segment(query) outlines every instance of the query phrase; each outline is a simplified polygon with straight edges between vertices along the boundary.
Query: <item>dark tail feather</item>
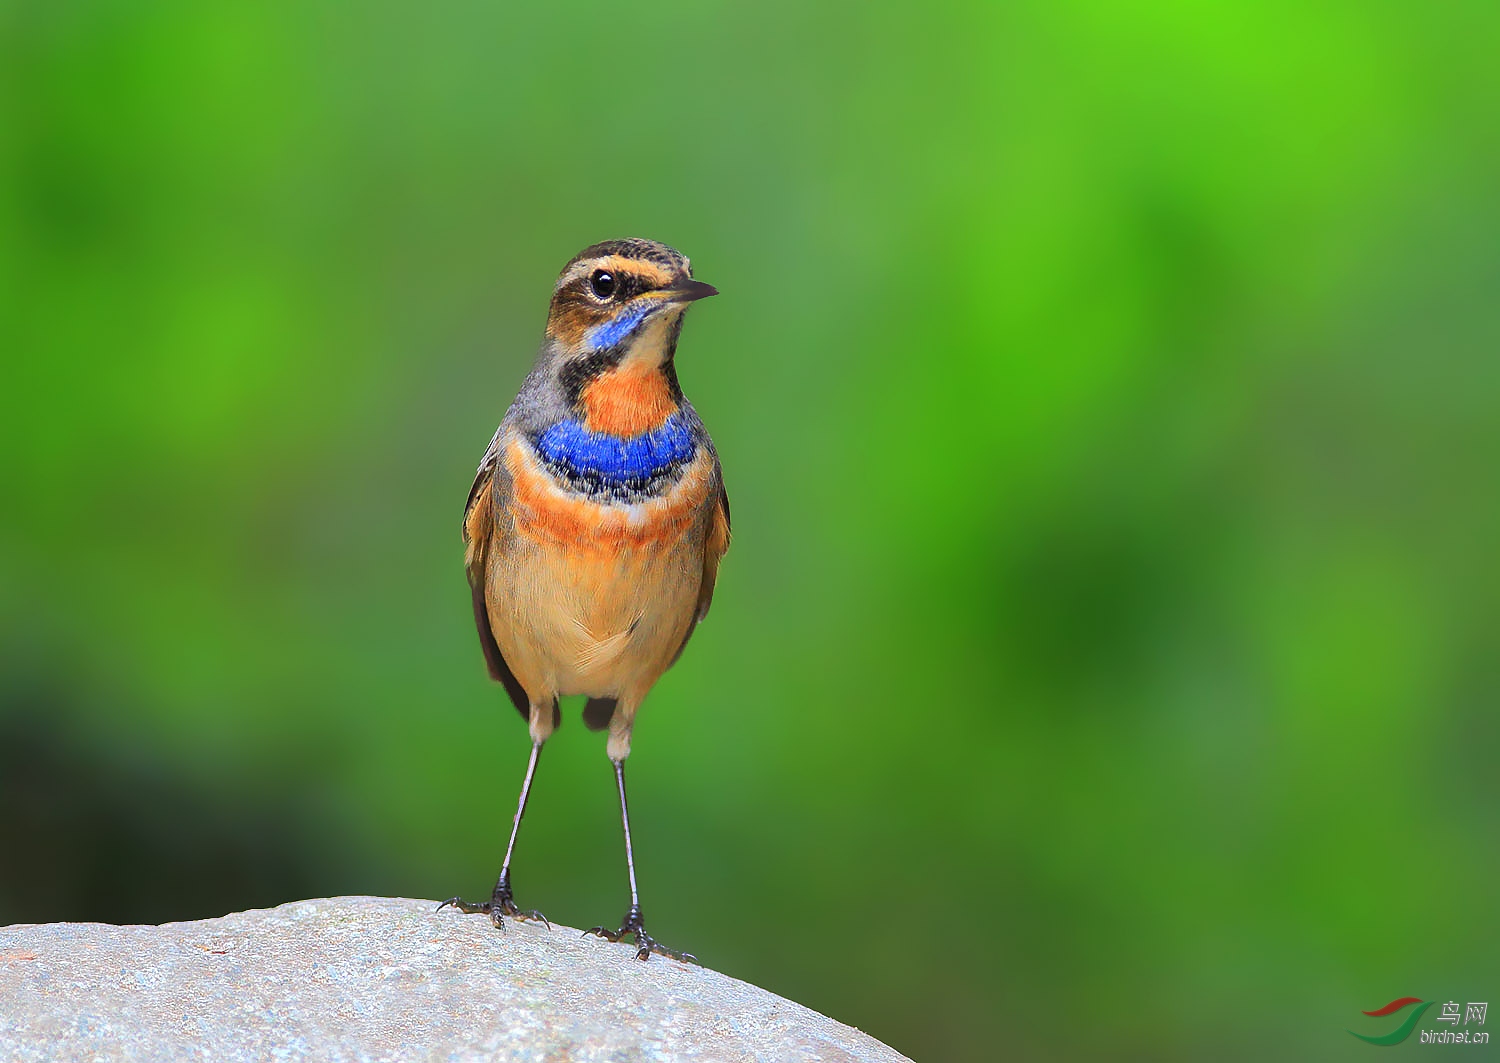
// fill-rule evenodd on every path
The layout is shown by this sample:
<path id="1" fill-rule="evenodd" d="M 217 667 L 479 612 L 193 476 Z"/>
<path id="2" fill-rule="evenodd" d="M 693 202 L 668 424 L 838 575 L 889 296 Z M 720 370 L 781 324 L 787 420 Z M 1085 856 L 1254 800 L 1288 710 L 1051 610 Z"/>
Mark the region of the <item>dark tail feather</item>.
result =
<path id="1" fill-rule="evenodd" d="M 618 700 L 614 698 L 589 698 L 583 710 L 583 720 L 586 727 L 591 731 L 600 731 L 607 728 L 614 713 Z"/>

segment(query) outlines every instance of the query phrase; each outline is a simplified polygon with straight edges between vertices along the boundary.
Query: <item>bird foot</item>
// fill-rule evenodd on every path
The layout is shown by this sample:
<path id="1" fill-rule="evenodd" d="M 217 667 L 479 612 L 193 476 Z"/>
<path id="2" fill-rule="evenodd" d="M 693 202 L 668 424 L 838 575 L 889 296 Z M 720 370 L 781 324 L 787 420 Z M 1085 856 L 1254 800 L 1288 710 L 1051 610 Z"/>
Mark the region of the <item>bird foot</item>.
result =
<path id="1" fill-rule="evenodd" d="M 543 914 L 536 910 L 522 910 L 515 904 L 507 874 L 503 873 L 490 900 L 476 903 L 467 902 L 456 896 L 442 902 L 436 909 L 440 911 L 445 907 L 452 906 L 466 914 L 488 913 L 493 926 L 504 930 L 503 916 L 509 916 L 519 921 L 539 921 L 551 929 L 550 923 Z"/>
<path id="2" fill-rule="evenodd" d="M 636 947 L 636 959 L 647 960 L 654 953 L 684 962 L 698 963 L 697 957 L 690 953 L 678 951 L 665 947 L 647 934 L 644 928 L 641 911 L 638 905 L 632 905 L 619 929 L 612 931 L 599 925 L 583 932 L 584 936 L 595 935 L 612 942 L 618 942 L 627 935 L 632 936 Z"/>

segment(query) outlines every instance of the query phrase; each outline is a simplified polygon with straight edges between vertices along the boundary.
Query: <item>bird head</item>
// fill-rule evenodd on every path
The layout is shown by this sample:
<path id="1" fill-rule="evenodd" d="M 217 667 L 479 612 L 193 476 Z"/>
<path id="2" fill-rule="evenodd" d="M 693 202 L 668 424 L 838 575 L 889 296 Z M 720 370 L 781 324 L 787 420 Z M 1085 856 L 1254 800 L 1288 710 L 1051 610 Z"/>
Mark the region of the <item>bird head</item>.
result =
<path id="1" fill-rule="evenodd" d="M 546 348 L 565 402 L 595 430 L 628 435 L 651 428 L 674 409 L 681 397 L 672 364 L 685 310 L 692 302 L 719 293 L 711 285 L 692 279 L 689 259 L 670 247 L 644 238 L 601 242 L 582 251 L 564 267 L 555 285 L 548 319 Z"/>

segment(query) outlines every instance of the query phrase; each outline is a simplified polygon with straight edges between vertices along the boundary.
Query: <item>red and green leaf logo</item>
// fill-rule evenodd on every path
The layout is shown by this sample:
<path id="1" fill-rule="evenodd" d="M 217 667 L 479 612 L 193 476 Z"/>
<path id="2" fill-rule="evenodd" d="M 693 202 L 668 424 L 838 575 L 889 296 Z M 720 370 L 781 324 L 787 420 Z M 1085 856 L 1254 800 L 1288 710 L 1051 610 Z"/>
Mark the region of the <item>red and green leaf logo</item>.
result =
<path id="1" fill-rule="evenodd" d="M 1381 1046 L 1391 1046 L 1401 1043 L 1409 1037 L 1425 1012 L 1434 1002 L 1430 1001 L 1423 1001 L 1416 997 L 1403 997 L 1392 1001 L 1383 1007 L 1372 1011 L 1362 1012 L 1367 1016 L 1381 1018 L 1398 1013 L 1410 1007 L 1415 1006 L 1398 1027 L 1385 1035 L 1377 1036 L 1368 1036 L 1350 1031 L 1351 1035 L 1368 1043 Z"/>

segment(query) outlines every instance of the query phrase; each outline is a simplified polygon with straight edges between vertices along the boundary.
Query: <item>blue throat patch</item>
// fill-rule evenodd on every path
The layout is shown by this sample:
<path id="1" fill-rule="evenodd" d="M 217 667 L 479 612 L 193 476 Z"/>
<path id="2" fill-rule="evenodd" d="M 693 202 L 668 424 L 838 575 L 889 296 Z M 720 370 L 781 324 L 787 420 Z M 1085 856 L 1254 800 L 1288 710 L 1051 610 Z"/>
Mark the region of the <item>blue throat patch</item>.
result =
<path id="1" fill-rule="evenodd" d="M 661 305 L 653 305 L 649 302 L 628 307 L 615 318 L 589 329 L 585 336 L 585 346 L 593 350 L 603 350 L 621 343 L 633 333 L 652 312 L 661 309 Z"/>
<path id="2" fill-rule="evenodd" d="M 575 489 L 590 494 L 627 495 L 652 492 L 695 456 L 698 447 L 679 414 L 672 414 L 659 428 L 631 437 L 624 437 L 590 431 L 578 420 L 564 420 L 550 427 L 534 439 L 534 446 L 548 465 Z"/>

